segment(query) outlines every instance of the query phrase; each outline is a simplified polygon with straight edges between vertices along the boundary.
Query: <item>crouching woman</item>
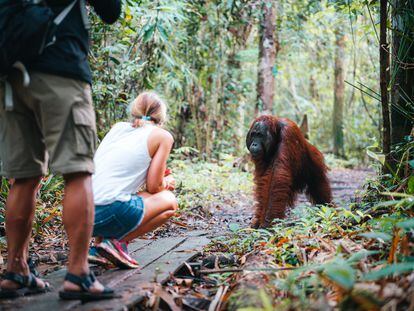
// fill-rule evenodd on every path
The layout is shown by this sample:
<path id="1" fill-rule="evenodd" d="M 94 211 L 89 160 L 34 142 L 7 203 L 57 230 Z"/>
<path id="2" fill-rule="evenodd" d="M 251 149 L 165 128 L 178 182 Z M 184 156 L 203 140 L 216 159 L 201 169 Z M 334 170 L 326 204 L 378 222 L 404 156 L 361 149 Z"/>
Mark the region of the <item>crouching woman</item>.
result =
<path id="1" fill-rule="evenodd" d="M 89 256 L 90 261 L 106 264 L 105 260 L 109 260 L 114 265 L 121 268 L 137 268 L 137 262 L 129 256 L 127 249 L 128 242 L 164 224 L 169 218 L 173 216 L 177 208 L 177 202 L 175 196 L 170 190 L 174 190 L 175 182 L 172 175 L 165 176 L 167 162 L 173 143 L 173 136 L 161 127 L 166 119 L 166 106 L 156 93 L 146 92 L 139 95 L 134 101 L 131 108 L 132 121 L 116 123 L 102 141 L 96 152 L 94 160 L 96 169 L 93 178 L 93 185 L 95 208 L 95 218 L 93 234 L 97 238 L 95 247 L 91 248 Z M 146 192 L 136 192 L 146 184 Z"/>

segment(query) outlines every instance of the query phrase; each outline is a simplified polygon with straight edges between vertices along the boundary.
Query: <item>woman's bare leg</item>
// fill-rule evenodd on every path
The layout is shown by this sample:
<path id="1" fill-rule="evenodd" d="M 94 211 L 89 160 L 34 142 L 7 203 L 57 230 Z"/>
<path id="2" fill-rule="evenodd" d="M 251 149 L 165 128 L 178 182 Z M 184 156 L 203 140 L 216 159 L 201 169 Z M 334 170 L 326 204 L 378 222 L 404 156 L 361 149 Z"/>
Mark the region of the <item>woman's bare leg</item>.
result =
<path id="1" fill-rule="evenodd" d="M 146 199 L 154 195 L 155 194 L 151 194 L 147 192 L 138 192 L 138 195 L 144 199 Z"/>
<path id="2" fill-rule="evenodd" d="M 178 206 L 176 199 L 173 193 L 169 191 L 163 191 L 153 195 L 146 193 L 139 193 L 140 196 L 143 197 L 145 209 L 145 214 L 140 226 L 132 232 L 122 239 L 125 241 L 129 241 L 134 239 L 159 227 L 165 223 L 174 215 L 176 210 Z"/>

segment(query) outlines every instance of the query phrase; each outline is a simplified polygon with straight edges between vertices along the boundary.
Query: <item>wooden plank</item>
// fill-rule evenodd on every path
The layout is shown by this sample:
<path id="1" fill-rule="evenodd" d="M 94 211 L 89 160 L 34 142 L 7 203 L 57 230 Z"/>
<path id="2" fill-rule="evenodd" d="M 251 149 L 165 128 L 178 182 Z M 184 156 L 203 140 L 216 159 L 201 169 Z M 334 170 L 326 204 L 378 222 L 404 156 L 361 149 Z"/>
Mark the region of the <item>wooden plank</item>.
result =
<path id="1" fill-rule="evenodd" d="M 167 252 L 157 260 L 142 268 L 139 274 L 134 274 L 126 279 L 116 287 L 117 293 L 121 294 L 122 298 L 113 299 L 109 301 L 88 303 L 83 305 L 78 306 L 73 310 L 84 311 L 97 311 L 101 310 L 110 311 L 126 310 L 135 306 L 141 302 L 144 298 L 145 289 L 152 288 L 156 276 L 158 282 L 163 283 L 168 279 L 171 273 L 181 266 L 184 261 L 188 261 L 198 255 L 204 246 L 208 244 L 210 240 L 206 237 L 202 236 L 196 236 L 194 237 L 189 237 L 181 244 L 172 249 L 171 251 Z"/>
<path id="2" fill-rule="evenodd" d="M 34 311 L 53 310 L 68 310 L 72 309 L 81 303 L 81 301 L 63 301 L 58 298 L 58 293 L 63 283 L 63 279 L 66 272 L 65 268 L 47 275 L 45 278 L 53 287 L 51 292 L 45 294 L 25 297 L 15 300 L 4 300 L 0 302 L 0 310 L 8 310 L 25 309 L 29 308 Z M 140 262 L 142 267 L 144 267 L 157 259 L 173 248 L 181 243 L 186 239 L 183 237 L 174 237 L 172 238 L 165 238 L 157 240 L 144 240 L 145 242 L 139 241 L 135 244 L 134 251 L 132 255 Z M 140 269 L 130 270 L 125 270 L 113 269 L 106 272 L 97 278 L 104 284 L 113 287 L 132 275 L 140 272 Z"/>
<path id="3" fill-rule="evenodd" d="M 128 245 L 128 250 L 131 254 L 132 253 L 136 251 L 144 248 L 151 244 L 157 240 L 149 240 L 141 239 L 137 239 Z"/>
<path id="4" fill-rule="evenodd" d="M 148 266 L 142 271 L 143 275 L 148 275 L 154 276 L 157 272 L 157 281 L 162 283 L 169 278 L 170 274 L 176 270 L 184 261 L 190 261 L 193 257 L 197 256 L 204 246 L 208 244 L 210 240 L 205 237 L 199 237 L 195 238 L 190 238 L 184 243 L 172 251 L 168 253 L 155 262 L 154 262 Z"/>
<path id="5" fill-rule="evenodd" d="M 151 263 L 159 258 L 185 241 L 186 237 L 169 237 L 167 238 L 159 239 L 150 244 L 146 247 L 142 249 L 138 249 L 130 254 L 133 258 L 137 260 L 140 265 L 141 269 L 126 270 L 114 269 L 109 270 L 102 275 L 97 278 L 104 284 L 110 287 L 116 286 L 124 280 L 130 277 L 135 274 L 139 274 L 141 270 Z"/>
<path id="6" fill-rule="evenodd" d="M 59 299 L 57 291 L 53 291 L 48 293 L 39 295 L 29 296 L 14 300 L 2 300 L 0 304 L 0 310 L 28 310 L 33 311 L 56 310 L 70 310 L 75 307 L 81 303 L 80 301 L 64 301 Z"/>

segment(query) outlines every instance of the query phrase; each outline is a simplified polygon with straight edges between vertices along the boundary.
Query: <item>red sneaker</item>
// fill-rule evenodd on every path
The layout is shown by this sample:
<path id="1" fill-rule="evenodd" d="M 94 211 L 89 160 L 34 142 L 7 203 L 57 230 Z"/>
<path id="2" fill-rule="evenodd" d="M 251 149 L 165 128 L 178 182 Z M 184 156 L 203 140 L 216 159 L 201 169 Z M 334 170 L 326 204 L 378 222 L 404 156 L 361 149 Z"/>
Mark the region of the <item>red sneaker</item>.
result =
<path id="1" fill-rule="evenodd" d="M 122 269 L 134 269 L 139 267 L 138 262 L 129 255 L 127 251 L 126 244 L 115 239 L 106 239 L 98 244 L 96 248 L 99 254 L 107 259 L 111 262 L 116 266 Z"/>
<path id="2" fill-rule="evenodd" d="M 138 262 L 129 255 L 128 250 L 128 242 L 122 242 L 118 240 L 113 239 L 111 242 L 116 248 L 124 257 L 128 259 L 128 261 L 132 263 L 133 264 L 138 266 Z"/>

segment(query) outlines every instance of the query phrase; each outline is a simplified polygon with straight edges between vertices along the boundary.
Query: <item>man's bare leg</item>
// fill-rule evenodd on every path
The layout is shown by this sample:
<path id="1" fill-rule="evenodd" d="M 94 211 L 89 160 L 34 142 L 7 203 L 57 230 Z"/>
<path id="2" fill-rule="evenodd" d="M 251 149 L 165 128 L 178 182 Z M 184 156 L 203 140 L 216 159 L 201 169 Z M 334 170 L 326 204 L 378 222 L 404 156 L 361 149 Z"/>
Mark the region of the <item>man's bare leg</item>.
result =
<path id="1" fill-rule="evenodd" d="M 94 217 L 94 207 L 92 187 L 91 176 L 89 173 L 77 173 L 64 176 L 65 182 L 65 196 L 63 204 L 63 220 L 66 232 L 67 232 L 70 251 L 69 255 L 68 272 L 79 276 L 89 274 L 89 268 L 87 258 L 93 227 Z M 64 290 L 80 290 L 80 287 L 70 282 L 64 281 Z M 101 292 L 104 288 L 97 280 L 90 290 L 94 292 Z"/>
<path id="2" fill-rule="evenodd" d="M 35 209 L 36 195 L 41 176 L 29 178 L 16 179 L 11 187 L 6 204 L 6 233 L 8 248 L 8 252 L 7 271 L 17 273 L 23 275 L 29 275 L 29 268 L 27 262 L 28 249 Z M 20 287 L 17 283 L 8 280 L 3 280 L 0 285 L 2 288 L 12 289 Z M 46 286 L 42 280 L 37 279 L 39 287 Z"/>

